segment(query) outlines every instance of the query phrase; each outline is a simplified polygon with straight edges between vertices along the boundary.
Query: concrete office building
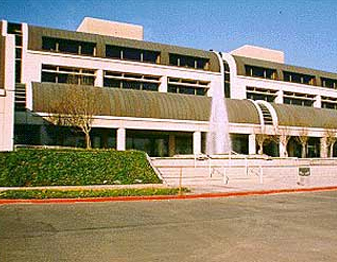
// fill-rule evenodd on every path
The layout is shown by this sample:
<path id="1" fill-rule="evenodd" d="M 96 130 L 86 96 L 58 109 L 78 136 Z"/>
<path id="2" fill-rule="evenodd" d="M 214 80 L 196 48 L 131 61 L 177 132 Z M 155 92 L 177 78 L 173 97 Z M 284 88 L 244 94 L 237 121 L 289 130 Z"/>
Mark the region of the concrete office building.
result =
<path id="1" fill-rule="evenodd" d="M 273 156 L 302 156 L 300 137 L 308 137 L 305 149 L 306 157 L 325 157 L 337 154 L 337 149 L 334 145 L 334 135 L 337 128 L 337 74 L 284 64 L 284 52 L 251 46 L 245 46 L 230 53 L 221 53 L 148 42 L 143 40 L 143 27 L 86 17 L 76 32 L 32 26 L 4 21 L 0 21 L 0 131 L 0 151 L 8 151 L 19 145 L 84 146 L 84 136 L 67 127 L 57 127 L 49 123 L 50 105 L 59 99 L 69 87 L 78 90 L 79 96 L 84 88 L 100 98 L 100 111 L 94 118 L 91 140 L 93 147 L 144 150 L 151 156 L 172 156 L 176 154 L 198 154 L 205 151 L 206 134 L 209 130 L 209 123 L 212 95 L 217 88 L 226 100 L 233 151 L 244 154 L 257 154 L 259 140 L 269 137 L 264 143 L 264 153 Z"/>

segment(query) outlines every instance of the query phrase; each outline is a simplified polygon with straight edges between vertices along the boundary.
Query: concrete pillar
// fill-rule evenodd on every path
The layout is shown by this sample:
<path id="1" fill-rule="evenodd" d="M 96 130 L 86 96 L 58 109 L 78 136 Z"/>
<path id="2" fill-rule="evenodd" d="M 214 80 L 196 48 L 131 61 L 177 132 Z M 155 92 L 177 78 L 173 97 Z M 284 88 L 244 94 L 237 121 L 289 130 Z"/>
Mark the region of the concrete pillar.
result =
<path id="1" fill-rule="evenodd" d="M 320 157 L 323 158 L 327 158 L 328 156 L 327 138 L 326 137 L 322 137 L 321 139 L 320 137 L 320 147 L 321 145 L 320 152 Z"/>
<path id="2" fill-rule="evenodd" d="M 28 24 L 26 23 L 22 23 L 22 55 L 21 59 L 22 63 L 21 72 L 21 82 L 24 83 L 28 83 L 29 81 L 29 75 L 27 71 L 27 67 L 32 66 L 27 63 L 26 60 L 26 56 L 28 48 Z"/>
<path id="3" fill-rule="evenodd" d="M 167 92 L 168 88 L 168 83 L 167 85 L 168 80 L 167 76 L 162 76 L 160 82 L 161 80 L 159 88 L 159 92 Z"/>
<path id="4" fill-rule="evenodd" d="M 256 154 L 256 135 L 254 134 L 250 134 L 249 137 L 249 141 L 248 145 L 249 151 L 249 155 Z"/>
<path id="5" fill-rule="evenodd" d="M 124 128 L 118 128 L 117 131 L 117 150 L 123 151 L 126 150 L 126 129 Z"/>
<path id="6" fill-rule="evenodd" d="M 201 132 L 199 131 L 195 131 L 193 134 L 193 154 L 200 154 L 201 152 Z"/>
<path id="7" fill-rule="evenodd" d="M 102 69 L 98 69 L 96 72 L 95 86 L 102 87 L 103 87 L 104 82 L 103 79 L 103 71 Z"/>
<path id="8" fill-rule="evenodd" d="M 160 157 L 164 157 L 165 155 L 165 145 L 164 141 L 165 143 L 164 139 L 158 139 L 157 142 L 157 148 L 158 156 Z"/>
<path id="9" fill-rule="evenodd" d="M 277 95 L 274 102 L 280 104 L 284 103 L 283 102 L 283 90 L 279 90 L 277 93 Z"/>
<path id="10" fill-rule="evenodd" d="M 321 97 L 322 96 L 318 95 L 315 97 L 315 101 L 313 105 L 315 108 L 321 108 Z"/>
<path id="11" fill-rule="evenodd" d="M 49 140 L 49 137 L 47 131 L 47 126 L 46 128 L 45 124 L 42 124 L 40 127 L 40 143 L 41 145 L 45 145 L 48 144 Z"/>
<path id="12" fill-rule="evenodd" d="M 0 38 L 0 41 L 3 41 L 2 46 L 5 50 L 4 57 L 0 57 L 4 60 L 4 74 L 5 76 L 3 86 L 0 86 L 0 151 L 12 151 L 14 147 L 14 105 L 15 83 L 15 40 L 14 35 L 7 35 L 4 40 Z"/>
<path id="13" fill-rule="evenodd" d="M 175 155 L 175 136 L 173 135 L 169 135 L 169 156 L 171 156 Z"/>

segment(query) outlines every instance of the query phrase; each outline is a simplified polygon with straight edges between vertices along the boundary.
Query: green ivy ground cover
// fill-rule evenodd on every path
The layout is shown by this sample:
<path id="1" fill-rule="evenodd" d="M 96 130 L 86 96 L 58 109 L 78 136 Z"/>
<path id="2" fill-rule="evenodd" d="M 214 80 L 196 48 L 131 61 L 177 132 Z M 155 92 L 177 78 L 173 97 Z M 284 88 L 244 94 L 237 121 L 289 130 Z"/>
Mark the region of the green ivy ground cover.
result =
<path id="1" fill-rule="evenodd" d="M 147 161 L 145 152 L 135 151 L 95 150 L 66 150 L 44 149 L 22 149 L 12 152 L 0 152 L 0 187 L 43 186 L 61 186 L 96 185 L 102 185 L 146 183 L 162 183 Z"/>
<path id="2" fill-rule="evenodd" d="M 186 188 L 182 188 L 181 192 L 180 192 L 178 188 L 145 188 L 143 189 L 116 189 L 94 190 L 55 190 L 51 189 L 43 190 L 12 190 L 4 191 L 0 192 L 0 199 L 39 199 L 62 198 L 77 198 L 100 197 L 107 197 L 130 196 L 139 196 L 162 195 L 176 195 L 180 193 L 190 192 Z"/>

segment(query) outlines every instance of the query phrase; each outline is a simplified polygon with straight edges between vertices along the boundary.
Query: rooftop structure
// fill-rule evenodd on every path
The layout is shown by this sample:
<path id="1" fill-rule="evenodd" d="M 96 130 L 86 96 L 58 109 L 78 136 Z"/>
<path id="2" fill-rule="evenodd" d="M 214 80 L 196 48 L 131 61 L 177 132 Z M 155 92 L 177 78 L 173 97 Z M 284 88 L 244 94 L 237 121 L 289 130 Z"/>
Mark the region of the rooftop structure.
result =
<path id="1" fill-rule="evenodd" d="M 109 21 L 90 17 L 85 17 L 77 29 L 77 32 L 89 33 L 94 34 L 124 38 L 138 40 L 143 40 L 143 27 L 139 25 L 136 25 L 125 23 Z"/>
<path id="2" fill-rule="evenodd" d="M 282 51 L 269 49 L 250 45 L 245 45 L 241 47 L 230 52 L 233 55 L 246 57 L 269 61 L 272 62 L 280 63 L 284 63 L 284 52 Z"/>

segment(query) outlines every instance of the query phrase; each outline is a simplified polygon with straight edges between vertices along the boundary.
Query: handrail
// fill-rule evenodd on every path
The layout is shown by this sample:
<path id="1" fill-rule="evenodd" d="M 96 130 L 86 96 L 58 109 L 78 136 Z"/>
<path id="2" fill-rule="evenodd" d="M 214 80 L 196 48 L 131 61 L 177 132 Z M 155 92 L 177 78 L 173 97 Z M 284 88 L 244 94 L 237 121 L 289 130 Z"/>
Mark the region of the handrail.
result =
<path id="1" fill-rule="evenodd" d="M 226 170 L 224 166 L 223 167 L 223 174 L 214 167 L 213 168 L 211 162 L 212 158 L 210 155 L 206 154 L 199 153 L 201 154 L 195 154 L 194 157 L 194 168 L 197 168 L 197 160 L 208 160 L 208 170 L 209 176 L 211 179 L 214 174 L 218 174 L 222 176 L 223 176 L 223 180 L 225 184 L 228 184 L 229 180 L 229 178 L 226 174 L 225 170 Z M 229 159 L 230 161 L 230 158 Z"/>
<path id="2" fill-rule="evenodd" d="M 166 181 L 161 173 L 157 167 L 156 168 L 154 164 L 153 164 L 151 159 L 147 153 L 145 153 L 146 157 L 147 160 L 151 167 L 162 182 L 167 185 L 167 181 Z"/>

